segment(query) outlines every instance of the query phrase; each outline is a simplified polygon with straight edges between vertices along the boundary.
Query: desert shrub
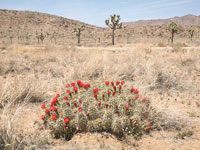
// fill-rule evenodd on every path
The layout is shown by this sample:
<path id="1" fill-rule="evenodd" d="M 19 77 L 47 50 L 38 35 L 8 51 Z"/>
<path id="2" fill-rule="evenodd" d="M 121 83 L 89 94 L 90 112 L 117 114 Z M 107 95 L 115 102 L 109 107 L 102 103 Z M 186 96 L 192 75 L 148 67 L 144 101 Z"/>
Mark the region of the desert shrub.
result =
<path id="1" fill-rule="evenodd" d="M 166 44 L 163 42 L 159 42 L 158 45 L 158 47 L 166 47 Z"/>
<path id="2" fill-rule="evenodd" d="M 125 137 L 125 135 L 132 135 L 137 137 L 143 133 L 148 131 L 152 129 L 153 123 L 151 119 L 149 111 L 150 109 L 150 101 L 141 96 L 138 89 L 130 88 L 124 81 L 108 82 L 110 81 L 103 82 L 93 83 L 93 87 L 90 83 L 85 84 L 79 80 L 75 83 L 67 84 L 66 87 L 65 92 L 61 94 L 57 94 L 53 99 L 49 105 L 42 104 L 41 108 L 44 109 L 45 114 L 41 116 L 45 127 L 50 129 L 52 135 L 56 138 L 64 138 L 70 140 L 73 135 L 78 132 L 107 132 L 112 133 L 119 137 Z"/>

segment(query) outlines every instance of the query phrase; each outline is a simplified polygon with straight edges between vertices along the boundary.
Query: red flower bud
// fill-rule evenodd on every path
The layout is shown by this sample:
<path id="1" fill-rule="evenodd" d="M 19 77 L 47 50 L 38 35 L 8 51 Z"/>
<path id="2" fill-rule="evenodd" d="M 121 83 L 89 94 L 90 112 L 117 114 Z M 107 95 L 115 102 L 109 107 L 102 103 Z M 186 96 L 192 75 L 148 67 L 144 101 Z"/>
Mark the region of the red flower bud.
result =
<path id="1" fill-rule="evenodd" d="M 78 109 L 80 113 L 82 111 L 82 107 L 80 107 Z"/>
<path id="2" fill-rule="evenodd" d="M 55 114 L 53 115 L 52 116 L 52 120 L 57 120 L 57 116 Z"/>
<path id="3" fill-rule="evenodd" d="M 46 119 L 45 118 L 44 114 L 43 116 L 42 114 L 40 118 L 42 119 L 40 120 L 42 120 Z"/>
<path id="4" fill-rule="evenodd" d="M 121 81 L 121 84 L 124 85 L 125 83 L 125 81 Z"/>
<path id="5" fill-rule="evenodd" d="M 146 98 L 143 98 L 142 101 L 144 103 L 147 101 Z"/>
<path id="6" fill-rule="evenodd" d="M 71 87 L 72 85 L 74 88 L 75 84 L 76 83 L 71 83 Z"/>
<path id="7" fill-rule="evenodd" d="M 63 119 L 65 120 L 64 121 L 66 124 L 69 123 L 69 118 L 67 117 Z"/>
<path id="8" fill-rule="evenodd" d="M 98 104 L 100 108 L 101 105 L 101 101 L 100 100 Z"/>
<path id="9" fill-rule="evenodd" d="M 57 98 L 60 97 L 60 94 L 57 94 L 56 96 Z"/>
<path id="10" fill-rule="evenodd" d="M 148 126 L 147 128 L 146 126 L 146 130 L 151 130 L 152 128 L 152 126 Z"/>
<path id="11" fill-rule="evenodd" d="M 75 85 L 73 89 L 76 94 L 78 90 L 78 89 Z"/>
<path id="12" fill-rule="evenodd" d="M 135 100 L 139 98 L 139 97 L 138 93 L 135 97 Z"/>
<path id="13" fill-rule="evenodd" d="M 64 96 L 64 99 L 67 100 L 69 98 L 66 96 Z"/>
<path id="14" fill-rule="evenodd" d="M 108 91 L 107 93 L 109 97 L 111 93 L 111 92 L 112 91 Z"/>
<path id="15" fill-rule="evenodd" d="M 109 85 L 109 81 L 107 81 L 104 83 L 108 86 Z"/>
<path id="16" fill-rule="evenodd" d="M 79 103 L 82 103 L 82 101 L 83 100 L 79 99 Z"/>
<path id="17" fill-rule="evenodd" d="M 69 83 L 64 87 L 69 88 L 70 86 L 70 84 Z"/>
<path id="18" fill-rule="evenodd" d="M 120 81 L 116 81 L 116 85 L 119 85 L 120 83 Z"/>
<path id="19" fill-rule="evenodd" d="M 114 82 L 112 80 L 111 85 L 114 86 Z"/>
<path id="20" fill-rule="evenodd" d="M 89 117 L 89 113 L 87 113 L 86 116 Z"/>
<path id="21" fill-rule="evenodd" d="M 126 106 L 126 110 L 128 111 L 129 110 L 129 106 Z"/>
<path id="22" fill-rule="evenodd" d="M 67 100 L 66 104 L 69 106 L 70 106 L 70 104 Z"/>
<path id="23" fill-rule="evenodd" d="M 94 93 L 94 96 L 97 100 L 97 93 Z"/>
<path id="24" fill-rule="evenodd" d="M 77 103 L 75 102 L 74 101 L 74 106 L 77 107 Z"/>
<path id="25" fill-rule="evenodd" d="M 109 105 L 108 104 L 104 105 L 106 106 L 107 109 Z"/>
<path id="26" fill-rule="evenodd" d="M 135 89 L 134 93 L 137 94 L 139 93 L 139 90 L 137 89 Z"/>
<path id="27" fill-rule="evenodd" d="M 50 114 L 49 110 L 44 111 L 47 113 L 45 114 Z"/>
<path id="28" fill-rule="evenodd" d="M 113 96 L 115 96 L 116 92 L 113 92 Z"/>
<path id="29" fill-rule="evenodd" d="M 42 109 L 45 109 L 46 107 L 45 103 L 44 105 L 43 103 L 41 106 Z"/>

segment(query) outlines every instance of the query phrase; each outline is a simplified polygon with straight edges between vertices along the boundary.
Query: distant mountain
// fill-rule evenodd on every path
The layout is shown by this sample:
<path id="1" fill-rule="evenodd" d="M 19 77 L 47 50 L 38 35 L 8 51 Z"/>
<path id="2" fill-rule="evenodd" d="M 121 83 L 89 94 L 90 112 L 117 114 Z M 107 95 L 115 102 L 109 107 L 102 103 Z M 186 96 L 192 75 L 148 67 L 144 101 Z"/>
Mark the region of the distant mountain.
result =
<path id="1" fill-rule="evenodd" d="M 141 20 L 133 22 L 126 22 L 122 23 L 125 25 L 132 26 L 149 26 L 162 25 L 171 23 L 172 21 L 175 22 L 180 25 L 190 25 L 199 26 L 200 24 L 200 16 L 196 16 L 191 14 L 187 15 L 181 17 L 177 17 L 177 16 L 172 18 L 162 19 L 145 20 Z"/>

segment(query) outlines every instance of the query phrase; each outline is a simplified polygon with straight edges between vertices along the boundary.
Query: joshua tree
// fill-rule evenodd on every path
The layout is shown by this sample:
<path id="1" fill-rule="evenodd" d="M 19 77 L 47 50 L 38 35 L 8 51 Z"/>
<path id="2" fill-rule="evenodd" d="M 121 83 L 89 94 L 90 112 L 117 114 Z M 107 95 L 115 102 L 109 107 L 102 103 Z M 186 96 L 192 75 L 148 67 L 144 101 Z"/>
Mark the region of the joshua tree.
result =
<path id="1" fill-rule="evenodd" d="M 105 20 L 105 24 L 110 28 L 112 29 L 112 45 L 114 45 L 114 33 L 116 29 L 121 29 L 122 27 L 122 23 L 120 23 L 119 24 L 120 18 L 121 20 L 120 15 L 117 15 L 115 14 L 110 16 L 110 21 L 109 19 Z M 111 24 L 110 22 L 111 20 Z"/>
<path id="2" fill-rule="evenodd" d="M 178 33 L 178 25 L 176 23 L 172 22 L 173 23 L 170 23 L 168 27 L 170 32 L 171 32 L 171 43 L 173 43 L 174 39 L 175 32 L 176 33 Z"/>
<path id="3" fill-rule="evenodd" d="M 79 26 L 73 29 L 75 30 L 73 31 L 76 35 L 78 39 L 78 46 L 80 44 L 80 40 L 81 32 L 85 30 L 85 26 L 84 25 L 80 25 L 82 26 Z"/>
<path id="4" fill-rule="evenodd" d="M 191 42 L 194 34 L 194 29 L 189 29 L 188 32 L 190 34 Z"/>
<path id="5" fill-rule="evenodd" d="M 41 42 L 42 44 L 45 38 L 45 36 L 43 32 L 41 32 L 40 37 L 39 35 Z"/>

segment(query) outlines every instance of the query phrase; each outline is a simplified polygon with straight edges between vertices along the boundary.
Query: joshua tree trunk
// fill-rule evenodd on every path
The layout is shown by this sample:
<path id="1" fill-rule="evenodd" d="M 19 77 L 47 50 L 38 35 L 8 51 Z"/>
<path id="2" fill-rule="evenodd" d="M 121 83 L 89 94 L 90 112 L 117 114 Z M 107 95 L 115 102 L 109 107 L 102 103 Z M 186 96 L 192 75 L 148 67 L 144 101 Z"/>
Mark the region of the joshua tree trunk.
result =
<path id="1" fill-rule="evenodd" d="M 114 45 L 115 44 L 114 39 L 114 35 L 115 29 L 113 29 L 112 32 L 112 45 Z"/>
<path id="2" fill-rule="evenodd" d="M 172 32 L 171 43 L 172 44 L 173 44 L 174 38 L 174 32 Z"/>
<path id="3" fill-rule="evenodd" d="M 80 43 L 80 34 L 78 37 L 78 46 Z"/>

